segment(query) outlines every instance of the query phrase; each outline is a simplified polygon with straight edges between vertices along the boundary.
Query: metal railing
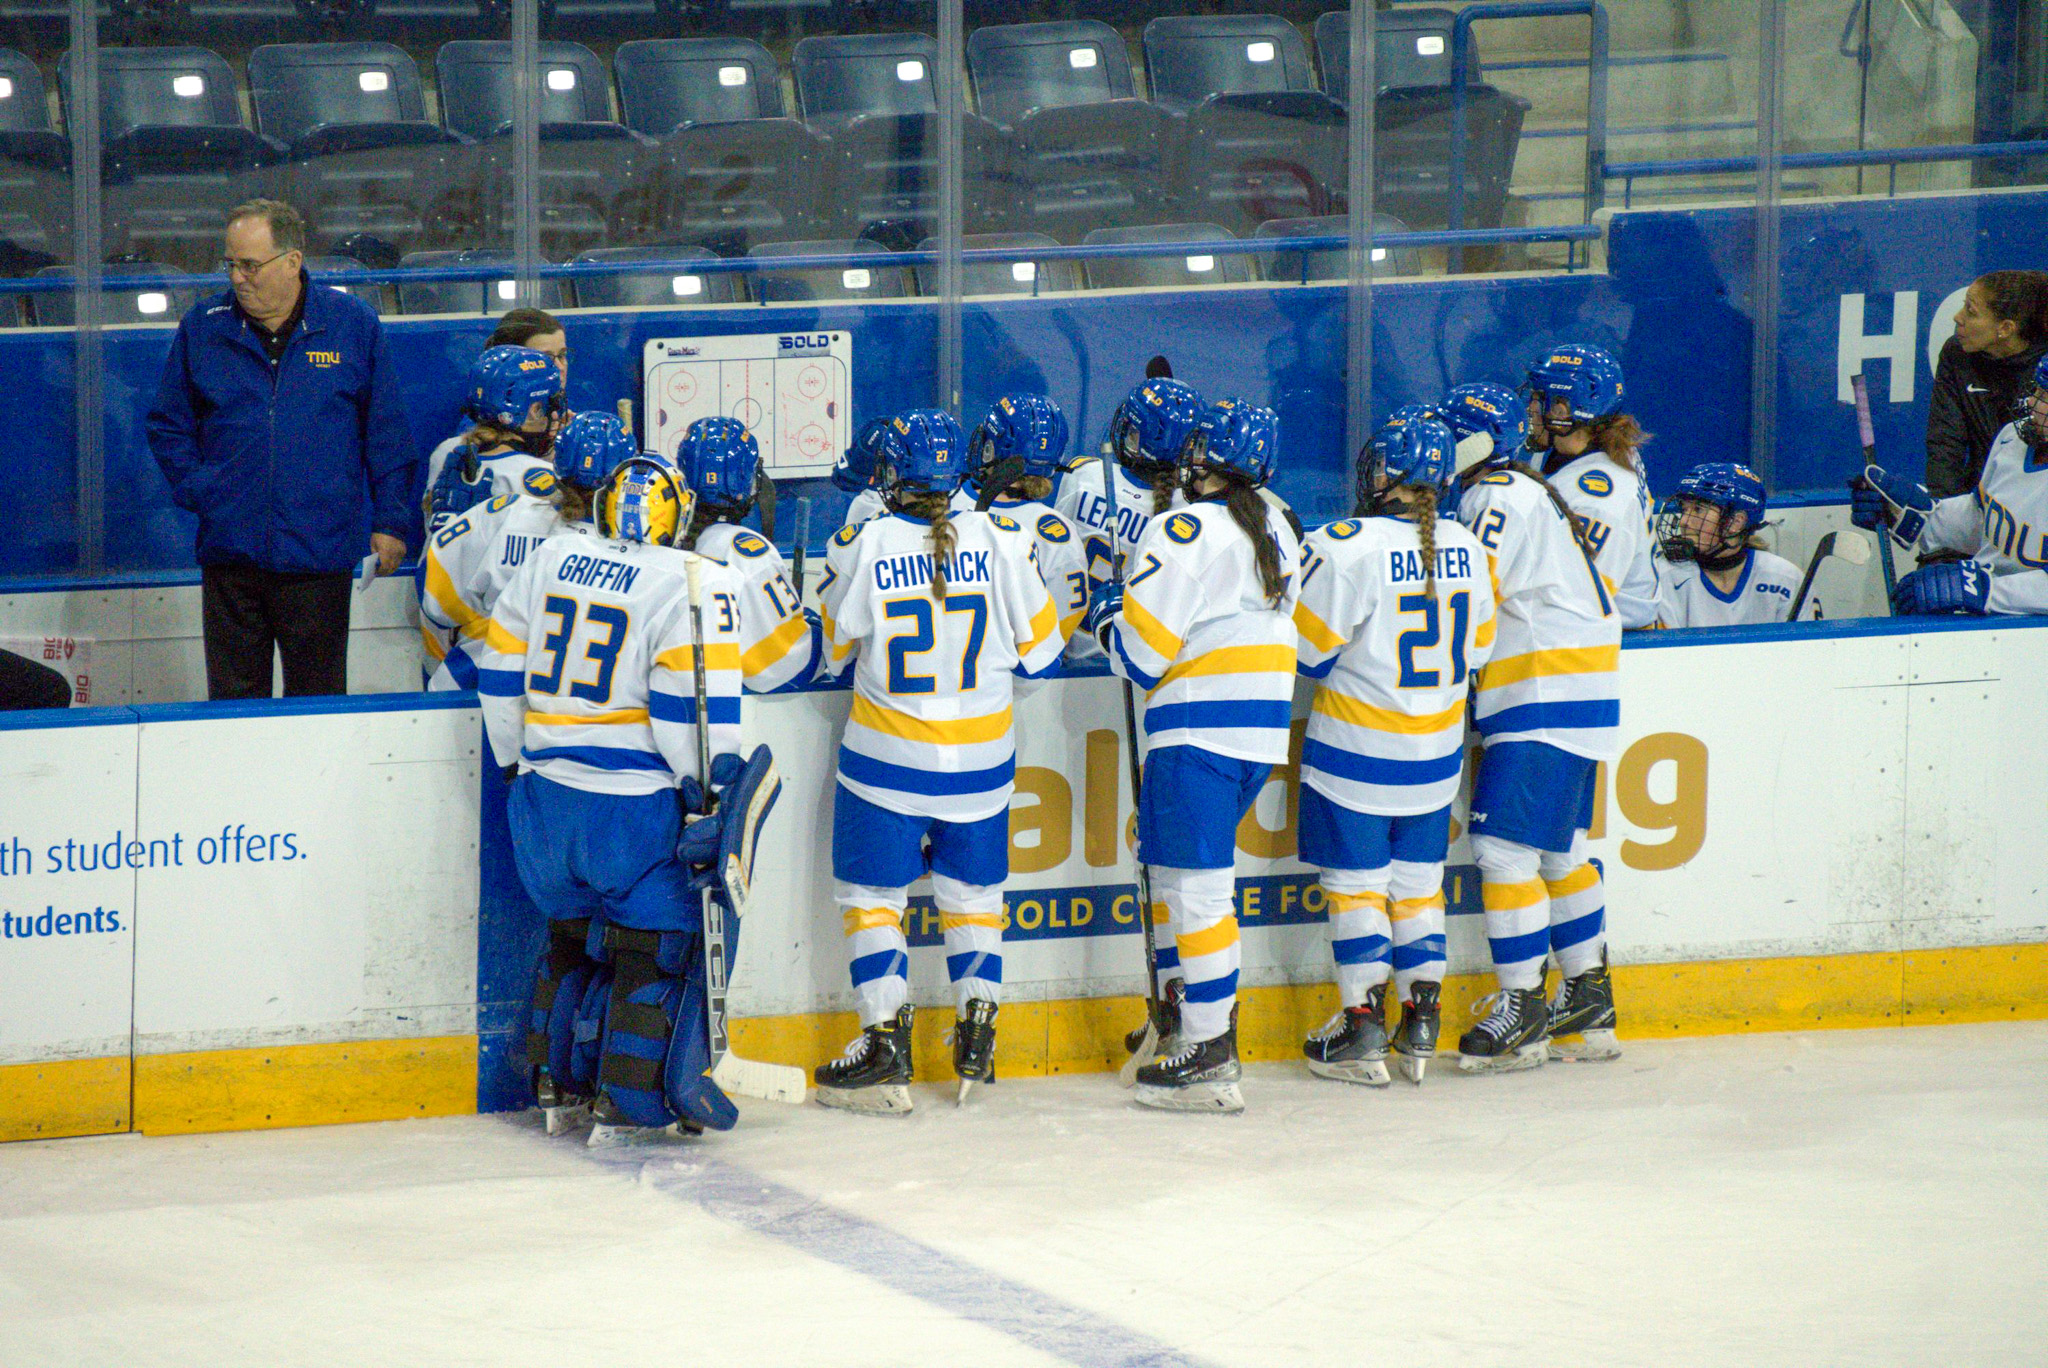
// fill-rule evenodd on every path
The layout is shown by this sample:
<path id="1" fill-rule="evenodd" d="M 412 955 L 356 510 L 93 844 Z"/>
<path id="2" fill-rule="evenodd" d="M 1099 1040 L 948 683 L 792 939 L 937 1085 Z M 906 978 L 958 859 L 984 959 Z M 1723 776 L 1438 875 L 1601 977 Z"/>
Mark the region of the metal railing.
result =
<path id="1" fill-rule="evenodd" d="M 1784 169 L 1844 168 L 1882 165 L 1889 168 L 1888 194 L 1895 194 L 1898 165 L 1961 161 L 1993 160 L 2031 156 L 2048 156 L 2048 139 L 1984 144 L 1961 144 L 1835 152 L 1784 153 L 1778 160 Z M 1732 174 L 1757 171 L 1759 160 L 1755 155 L 1606 164 L 1604 177 L 1624 181 L 1624 209 L 1631 206 L 1633 183 L 1636 178 Z"/>

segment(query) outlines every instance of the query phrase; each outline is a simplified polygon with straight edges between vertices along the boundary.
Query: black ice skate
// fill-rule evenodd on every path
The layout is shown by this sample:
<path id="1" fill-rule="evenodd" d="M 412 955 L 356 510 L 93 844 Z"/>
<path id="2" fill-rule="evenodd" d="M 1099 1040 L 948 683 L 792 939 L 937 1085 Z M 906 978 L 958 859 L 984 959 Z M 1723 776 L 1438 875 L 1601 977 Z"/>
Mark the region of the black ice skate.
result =
<path id="1" fill-rule="evenodd" d="M 911 1113 L 912 1103 L 907 1086 L 912 1080 L 911 1030 L 915 1009 L 906 1003 L 892 1020 L 866 1027 L 839 1059 L 820 1066 L 814 1072 L 817 1102 L 825 1106 L 873 1114 L 895 1115 Z"/>
<path id="2" fill-rule="evenodd" d="M 1478 1008 L 1492 1007 L 1488 1015 L 1459 1039 L 1460 1069 L 1467 1072 L 1508 1072 L 1540 1067 L 1546 1060 L 1549 1013 L 1541 987 L 1527 990 L 1502 989 L 1477 1003 Z"/>
<path id="3" fill-rule="evenodd" d="M 594 1149 L 620 1148 L 658 1144 L 682 1137 L 702 1134 L 702 1126 L 680 1119 L 665 1126 L 642 1126 L 625 1121 L 608 1096 L 601 1092 L 590 1105 L 589 1116 L 593 1124 L 585 1146 Z"/>
<path id="4" fill-rule="evenodd" d="M 1604 958 L 1596 968 L 1564 981 L 1549 1008 L 1550 1058 L 1578 1062 L 1606 1061 L 1618 1058 L 1621 1052 L 1616 1039 L 1617 1018 L 1610 975 Z"/>
<path id="5" fill-rule="evenodd" d="M 973 1084 L 995 1082 L 993 1063 L 997 1004 L 974 997 L 967 1002 L 966 1014 L 958 1019 L 953 1034 L 954 1068 L 959 1081 L 957 1104 L 963 1104 Z"/>
<path id="6" fill-rule="evenodd" d="M 537 1104 L 543 1109 L 546 1135 L 553 1136 L 564 1133 L 591 1120 L 591 1099 L 558 1085 L 548 1070 L 544 1068 L 535 1072 L 535 1088 Z"/>
<path id="7" fill-rule="evenodd" d="M 1422 1082 L 1429 1060 L 1435 1056 L 1440 1027 L 1439 983 L 1423 980 L 1412 984 L 1409 998 L 1402 1003 L 1400 1020 L 1393 1037 L 1392 1048 L 1397 1056 L 1401 1073 L 1418 1086 Z"/>
<path id="8" fill-rule="evenodd" d="M 1136 1101 L 1141 1105 L 1165 1110 L 1235 1113 L 1245 1110 L 1239 1086 L 1241 1071 L 1236 1048 L 1235 1015 L 1226 1033 L 1207 1041 L 1183 1044 L 1173 1053 L 1143 1066 L 1136 1071 Z"/>
<path id="9" fill-rule="evenodd" d="M 1386 984 L 1377 984 L 1368 990 L 1363 1006 L 1344 1008 L 1306 1039 L 1302 1049 L 1310 1072 L 1318 1077 L 1375 1087 L 1385 1087 L 1391 1081 L 1385 1062 L 1388 1041 L 1385 1026 L 1384 1003 Z"/>
<path id="10" fill-rule="evenodd" d="M 1138 1070 L 1159 1056 L 1173 1051 L 1180 1026 L 1181 1007 L 1184 996 L 1184 981 L 1177 977 L 1165 981 L 1155 1013 L 1148 1003 L 1148 1019 L 1144 1024 L 1127 1033 L 1124 1042 L 1129 1058 L 1120 1072 L 1120 1083 L 1127 1088 L 1135 1083 Z"/>

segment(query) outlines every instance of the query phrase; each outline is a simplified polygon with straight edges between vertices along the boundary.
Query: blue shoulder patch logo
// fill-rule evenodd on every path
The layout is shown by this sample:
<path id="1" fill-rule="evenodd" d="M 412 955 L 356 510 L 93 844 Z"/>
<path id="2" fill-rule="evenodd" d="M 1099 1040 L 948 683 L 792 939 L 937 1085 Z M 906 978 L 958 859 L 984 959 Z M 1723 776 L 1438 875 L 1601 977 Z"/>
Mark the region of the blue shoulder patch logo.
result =
<path id="1" fill-rule="evenodd" d="M 1594 470 L 1587 472 L 1580 477 L 1577 483 L 1583 491 L 1596 497 L 1603 497 L 1613 492 L 1613 483 L 1611 477 L 1603 471 Z"/>
<path id="2" fill-rule="evenodd" d="M 833 545 L 844 546 L 851 545 L 865 524 L 849 524 L 841 529 L 833 538 Z"/>
<path id="3" fill-rule="evenodd" d="M 1337 540 L 1345 540 L 1356 536 L 1362 529 L 1362 523 L 1357 520 L 1345 520 L 1331 524 L 1325 531 L 1330 538 Z"/>
<path id="4" fill-rule="evenodd" d="M 1181 513 L 1172 516 L 1166 521 L 1165 532 L 1169 539 L 1180 544 L 1192 543 L 1201 533 L 1201 521 L 1187 514 Z"/>
<path id="5" fill-rule="evenodd" d="M 1483 476 L 1476 483 L 1490 485 L 1511 485 L 1514 481 L 1513 475 L 1507 471 L 1496 471 Z"/>
<path id="6" fill-rule="evenodd" d="M 1071 530 L 1061 518 L 1055 515 L 1048 514 L 1041 517 L 1037 523 L 1037 533 L 1040 538 L 1053 543 L 1063 543 L 1069 541 L 1072 535 Z"/>
<path id="7" fill-rule="evenodd" d="M 732 543 L 733 549 L 742 555 L 751 558 L 761 557 L 770 549 L 770 545 L 763 537 L 748 531 L 742 531 L 735 536 Z"/>
<path id="8" fill-rule="evenodd" d="M 535 468 L 527 471 L 522 478 L 522 483 L 526 492 L 536 498 L 545 499 L 552 497 L 557 487 L 557 478 L 553 472 L 545 469 Z"/>
<path id="9" fill-rule="evenodd" d="M 487 507 L 490 512 L 500 512 L 509 507 L 515 502 L 515 496 L 509 495 L 503 495 L 493 499 Z"/>
<path id="10" fill-rule="evenodd" d="M 1021 525 L 1014 519 L 1002 514 L 990 513 L 990 518 L 995 526 L 1005 531 L 1014 532 L 1021 530 Z"/>

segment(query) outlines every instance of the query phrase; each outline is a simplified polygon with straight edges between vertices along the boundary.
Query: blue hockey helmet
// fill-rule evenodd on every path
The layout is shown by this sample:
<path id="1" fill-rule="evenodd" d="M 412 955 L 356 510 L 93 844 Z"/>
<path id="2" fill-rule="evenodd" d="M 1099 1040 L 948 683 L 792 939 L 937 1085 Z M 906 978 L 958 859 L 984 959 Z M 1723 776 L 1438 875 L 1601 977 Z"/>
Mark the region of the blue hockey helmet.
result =
<path id="1" fill-rule="evenodd" d="M 1146 480 L 1172 470 L 1179 461 L 1181 450 L 1195 429 L 1204 407 L 1200 394 L 1187 385 L 1167 376 L 1143 381 L 1128 393 L 1112 417 L 1109 436 L 1113 453 L 1121 466 Z"/>
<path id="2" fill-rule="evenodd" d="M 1364 512 L 1376 512 L 1385 505 L 1387 492 L 1398 486 L 1418 486 L 1434 490 L 1441 499 L 1455 475 L 1456 441 L 1451 428 L 1434 412 L 1403 418 L 1399 411 L 1371 437 L 1358 469 L 1359 505 Z"/>
<path id="3" fill-rule="evenodd" d="M 638 444 L 616 416 L 587 411 L 572 418 L 555 440 L 551 454 L 557 478 L 565 484 L 586 490 L 600 489 L 620 464 L 642 456 Z"/>
<path id="4" fill-rule="evenodd" d="M 2044 354 L 2033 369 L 2031 387 L 2023 387 L 2016 402 L 2016 418 L 2019 436 L 2030 446 L 2036 448 L 2048 447 L 2048 354 Z"/>
<path id="5" fill-rule="evenodd" d="M 872 419 L 859 430 L 849 447 L 842 452 L 831 474 L 831 480 L 835 487 L 849 493 L 858 493 L 874 487 L 878 466 L 887 447 L 892 420 L 886 416 Z"/>
<path id="6" fill-rule="evenodd" d="M 534 404 L 539 401 L 551 418 L 564 410 L 564 386 L 561 372 L 553 360 L 540 351 L 520 346 L 502 345 L 486 349 L 472 365 L 462 411 L 473 420 L 515 432 L 524 425 Z"/>
<path id="7" fill-rule="evenodd" d="M 1183 487 L 1208 474 L 1225 473 L 1255 488 L 1265 485 L 1273 472 L 1278 453 L 1279 419 L 1272 409 L 1228 397 L 1203 408 L 1183 448 L 1180 464 Z"/>
<path id="8" fill-rule="evenodd" d="M 878 480 L 890 503 L 933 494 L 951 495 L 964 483 L 967 473 L 966 439 L 959 423 L 948 411 L 933 408 L 908 411 L 890 420 L 877 468 Z"/>
<path id="9" fill-rule="evenodd" d="M 1491 382 L 1472 382 L 1453 387 L 1437 407 L 1458 443 L 1459 453 L 1458 467 L 1461 472 L 1494 456 L 1516 459 L 1525 446 L 1528 434 L 1526 402 L 1507 386 Z M 1491 443 L 1473 442 L 1468 446 L 1468 440 L 1484 434 Z"/>
<path id="10" fill-rule="evenodd" d="M 1001 396 L 974 431 L 970 443 L 970 467 L 978 483 L 997 463 L 1013 459 L 1022 461 L 1022 474 L 1050 479 L 1061 469 L 1069 435 L 1068 423 L 1059 407 L 1044 395 L 1023 393 Z"/>
<path id="11" fill-rule="evenodd" d="M 739 420 L 726 417 L 708 417 L 693 421 L 678 445 L 675 464 L 699 503 L 722 514 L 745 515 L 755 502 L 760 468 L 759 443 Z"/>
<path id="12" fill-rule="evenodd" d="M 696 498 L 677 471 L 658 457 L 635 455 L 613 469 L 596 497 L 595 516 L 600 535 L 617 540 L 663 546 L 675 546 L 690 526 Z"/>
<path id="13" fill-rule="evenodd" d="M 1762 526 L 1768 509 L 1764 481 L 1747 466 L 1719 461 L 1696 466 L 1678 481 L 1674 497 L 1664 501 L 1657 512 L 1656 534 L 1668 561 L 1697 561 L 1711 569 L 1725 568 L 1739 560 L 1746 549 L 1749 537 Z M 1715 527 L 1709 531 L 1700 515 L 1692 514 L 1688 505 L 1706 505 L 1723 511 Z M 1726 515 L 1737 511 L 1747 516 L 1739 526 L 1729 527 Z"/>
<path id="14" fill-rule="evenodd" d="M 1595 346 L 1571 344 L 1552 348 L 1528 373 L 1524 388 L 1543 404 L 1545 425 L 1555 432 L 1569 431 L 1612 416 L 1621 410 L 1625 386 L 1621 366 L 1608 351 Z M 1547 411 L 1559 399 L 1569 402 L 1569 418 L 1552 418 Z"/>

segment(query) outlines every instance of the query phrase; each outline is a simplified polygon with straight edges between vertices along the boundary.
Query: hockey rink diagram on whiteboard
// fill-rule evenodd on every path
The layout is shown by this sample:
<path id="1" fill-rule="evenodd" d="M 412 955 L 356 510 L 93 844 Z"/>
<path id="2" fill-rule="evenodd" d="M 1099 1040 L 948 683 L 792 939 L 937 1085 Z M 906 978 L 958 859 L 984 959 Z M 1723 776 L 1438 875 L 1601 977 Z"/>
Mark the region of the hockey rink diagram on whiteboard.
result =
<path id="1" fill-rule="evenodd" d="M 648 340 L 643 351 L 643 412 L 648 415 L 649 444 L 671 460 L 688 425 L 704 417 L 732 417 L 743 423 L 758 441 L 765 469 L 775 478 L 827 474 L 850 439 L 851 337 L 846 331 L 774 333 Z"/>

